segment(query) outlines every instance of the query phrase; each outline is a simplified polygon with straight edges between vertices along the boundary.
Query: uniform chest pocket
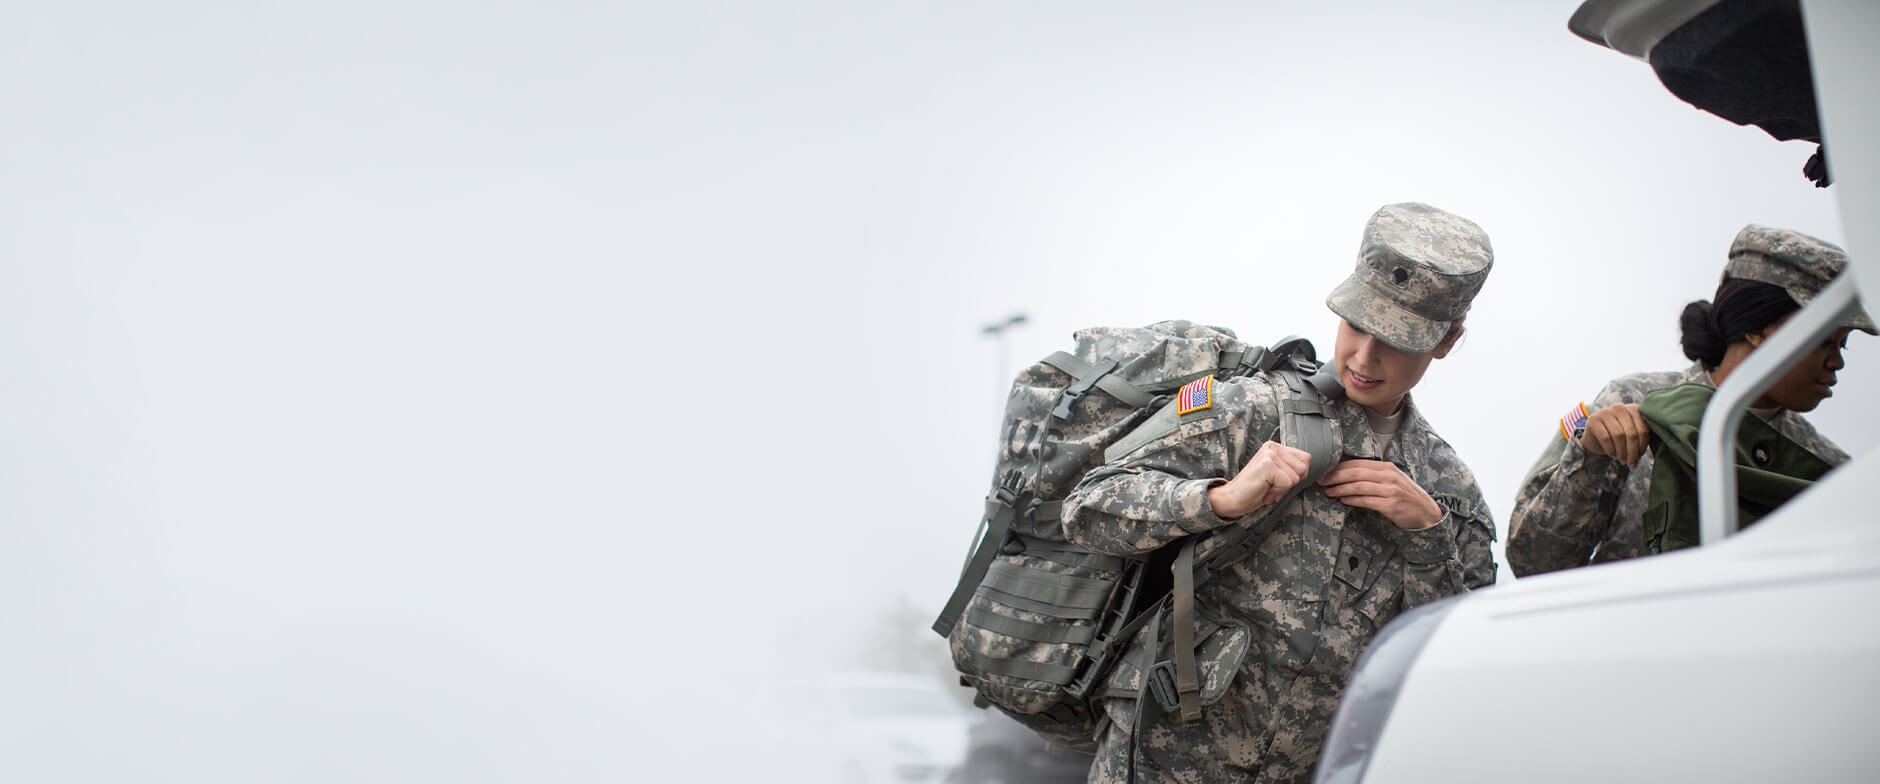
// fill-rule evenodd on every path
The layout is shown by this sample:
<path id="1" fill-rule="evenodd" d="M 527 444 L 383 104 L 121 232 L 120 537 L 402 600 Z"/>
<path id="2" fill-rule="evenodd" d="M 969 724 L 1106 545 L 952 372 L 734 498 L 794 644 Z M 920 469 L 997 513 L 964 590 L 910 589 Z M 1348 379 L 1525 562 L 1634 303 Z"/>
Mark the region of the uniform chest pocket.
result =
<path id="1" fill-rule="evenodd" d="M 1392 565 L 1402 563 L 1395 556 L 1395 547 L 1389 542 L 1347 532 L 1341 542 L 1333 572 L 1336 578 L 1331 591 L 1332 605 L 1340 612 L 1349 612 L 1363 619 L 1362 623 L 1374 631 L 1394 616 L 1400 604 L 1401 569 L 1392 570 Z"/>
<path id="2" fill-rule="evenodd" d="M 1371 589 L 1389 560 L 1393 548 L 1388 544 L 1373 538 L 1347 531 L 1341 540 L 1333 571 L 1338 580 L 1350 588 L 1353 595 L 1360 595 Z"/>

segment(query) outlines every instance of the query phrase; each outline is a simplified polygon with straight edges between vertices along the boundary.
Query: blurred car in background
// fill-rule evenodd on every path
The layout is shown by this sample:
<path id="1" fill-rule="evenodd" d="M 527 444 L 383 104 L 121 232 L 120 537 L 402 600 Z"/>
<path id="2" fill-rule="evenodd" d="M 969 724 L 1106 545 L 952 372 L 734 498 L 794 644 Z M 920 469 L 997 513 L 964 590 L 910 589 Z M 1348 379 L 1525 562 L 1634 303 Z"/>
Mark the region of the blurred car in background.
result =
<path id="1" fill-rule="evenodd" d="M 952 784 L 1080 784 L 1087 781 L 1093 758 L 1049 743 L 1018 722 L 995 709 L 986 709 L 970 727 L 965 761 L 948 780 Z"/>
<path id="2" fill-rule="evenodd" d="M 938 784 L 963 762 L 972 712 L 936 678 L 906 673 L 878 672 L 837 672 L 783 685 L 775 697 L 782 702 L 771 740 L 781 753 L 768 758 L 766 780 L 844 784 Z"/>

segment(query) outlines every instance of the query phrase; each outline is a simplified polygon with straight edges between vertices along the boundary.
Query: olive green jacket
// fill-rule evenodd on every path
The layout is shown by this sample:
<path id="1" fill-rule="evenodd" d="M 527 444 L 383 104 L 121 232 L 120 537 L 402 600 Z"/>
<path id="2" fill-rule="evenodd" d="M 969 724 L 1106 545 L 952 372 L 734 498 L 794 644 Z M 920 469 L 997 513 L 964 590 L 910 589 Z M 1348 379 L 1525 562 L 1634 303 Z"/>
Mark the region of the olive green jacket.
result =
<path id="1" fill-rule="evenodd" d="M 1704 411 L 1715 390 L 1704 384 L 1688 383 L 1648 392 L 1638 408 L 1652 434 L 1651 448 L 1655 457 L 1642 531 L 1647 552 L 1655 553 L 1695 546 L 1699 541 L 1696 467 L 1698 434 Z M 1756 415 L 1744 415 L 1735 442 L 1739 520 L 1746 527 L 1811 485 L 1834 467 Z"/>

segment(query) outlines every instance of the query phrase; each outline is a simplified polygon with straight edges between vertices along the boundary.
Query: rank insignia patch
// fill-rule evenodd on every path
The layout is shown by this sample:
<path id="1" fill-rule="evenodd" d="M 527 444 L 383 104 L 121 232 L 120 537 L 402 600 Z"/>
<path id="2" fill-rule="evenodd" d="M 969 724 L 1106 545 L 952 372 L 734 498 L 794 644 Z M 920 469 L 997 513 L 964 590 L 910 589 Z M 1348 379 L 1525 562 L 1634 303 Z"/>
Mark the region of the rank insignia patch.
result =
<path id="1" fill-rule="evenodd" d="M 1584 428 L 1588 415 L 1585 405 L 1582 401 L 1576 404 L 1566 415 L 1561 418 L 1559 424 L 1564 437 L 1570 441 Z"/>
<path id="2" fill-rule="evenodd" d="M 1189 383 L 1180 389 L 1177 400 L 1177 410 L 1178 416 L 1210 408 L 1213 402 L 1212 389 L 1214 377 L 1209 375 Z"/>

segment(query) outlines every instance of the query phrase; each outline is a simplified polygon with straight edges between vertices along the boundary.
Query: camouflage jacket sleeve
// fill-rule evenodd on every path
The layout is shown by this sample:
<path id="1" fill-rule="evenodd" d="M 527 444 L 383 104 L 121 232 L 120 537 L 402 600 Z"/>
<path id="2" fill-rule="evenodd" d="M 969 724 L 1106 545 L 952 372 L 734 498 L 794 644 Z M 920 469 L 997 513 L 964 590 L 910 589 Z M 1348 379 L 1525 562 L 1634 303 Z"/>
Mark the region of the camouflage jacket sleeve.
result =
<path id="1" fill-rule="evenodd" d="M 1426 455 L 1420 461 L 1428 470 L 1418 481 L 1444 509 L 1444 515 L 1437 525 L 1425 529 L 1396 532 L 1399 548 L 1405 559 L 1403 609 L 1408 609 L 1455 594 L 1494 584 L 1497 570 L 1490 546 L 1494 538 L 1494 522 L 1474 475 L 1447 444 L 1430 433 Z"/>
<path id="2" fill-rule="evenodd" d="M 1216 384 L 1216 404 L 1210 409 L 1174 418 L 1171 431 L 1088 473 L 1063 503 L 1063 528 L 1071 541 L 1094 551 L 1122 555 L 1147 553 L 1181 537 L 1234 524 L 1252 523 L 1271 510 L 1265 507 L 1244 518 L 1226 521 L 1215 514 L 1206 494 L 1210 488 L 1225 483 L 1276 430 L 1278 405 L 1275 393 L 1262 377 L 1249 377 Z M 1144 426 L 1152 426 L 1174 412 L 1165 410 Z"/>
<path id="3" fill-rule="evenodd" d="M 1522 576 L 1587 565 L 1596 547 L 1610 535 L 1619 498 L 1631 473 L 1629 466 L 1613 458 L 1587 453 L 1577 441 L 1556 433 L 1519 490 L 1511 516 L 1506 553 L 1513 573 Z M 1609 384 L 1587 408 L 1593 412 L 1619 403 L 1637 403 L 1625 385 Z"/>
<path id="4" fill-rule="evenodd" d="M 1784 411 L 1771 420 L 1771 424 L 1780 432 L 1830 464 L 1838 466 L 1849 461 L 1851 457 L 1836 444 L 1818 431 L 1803 415 L 1794 412 Z"/>

